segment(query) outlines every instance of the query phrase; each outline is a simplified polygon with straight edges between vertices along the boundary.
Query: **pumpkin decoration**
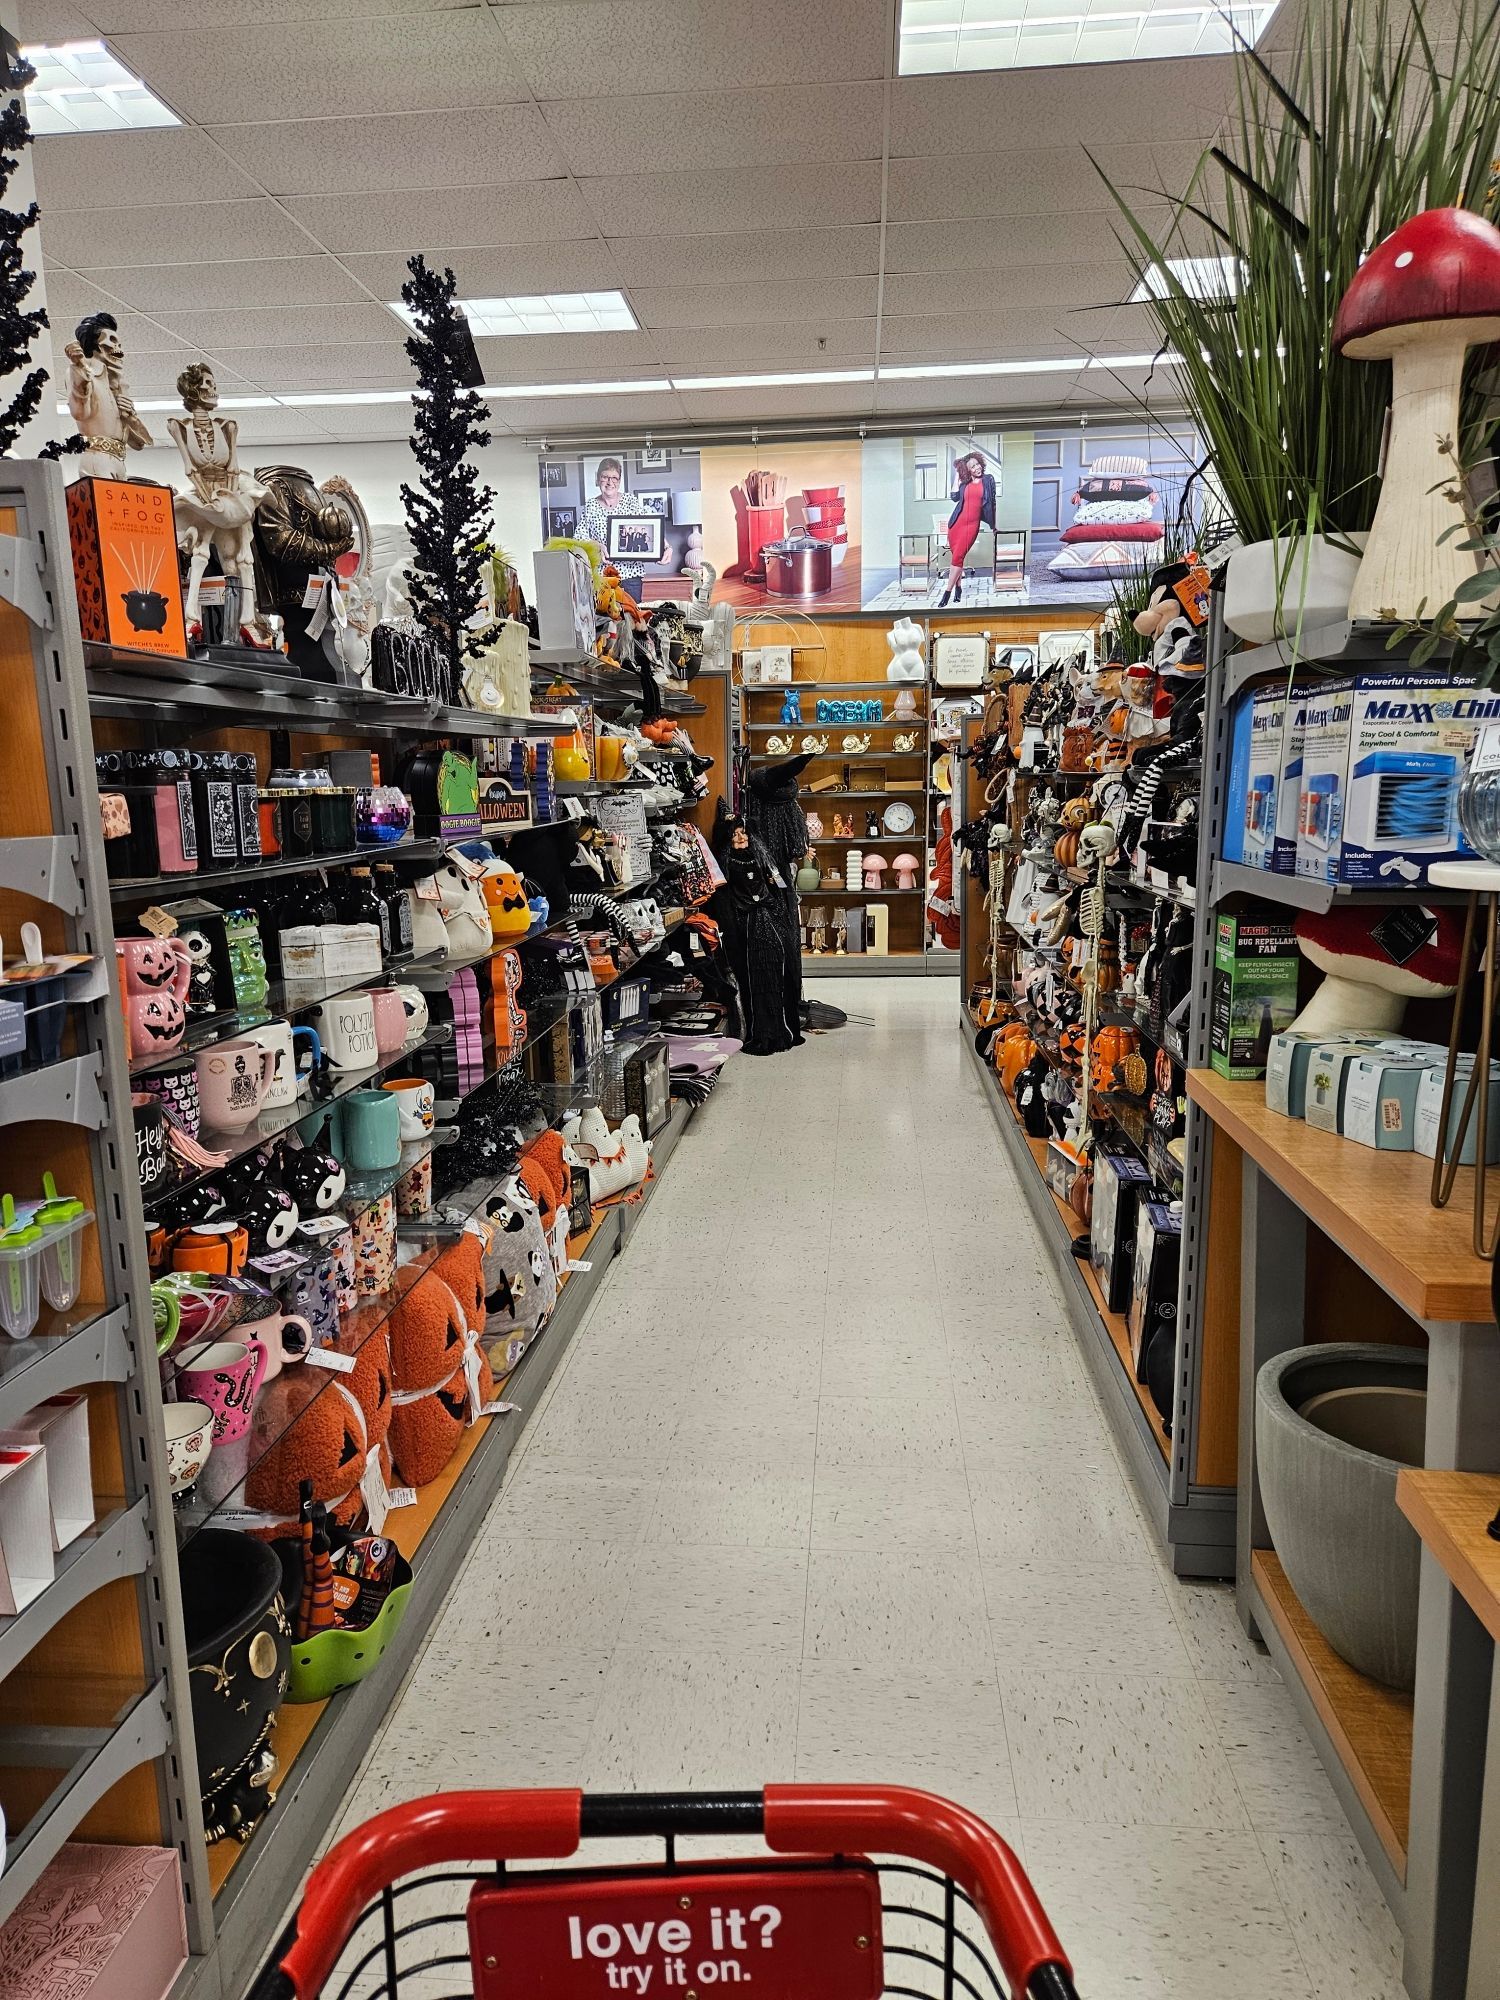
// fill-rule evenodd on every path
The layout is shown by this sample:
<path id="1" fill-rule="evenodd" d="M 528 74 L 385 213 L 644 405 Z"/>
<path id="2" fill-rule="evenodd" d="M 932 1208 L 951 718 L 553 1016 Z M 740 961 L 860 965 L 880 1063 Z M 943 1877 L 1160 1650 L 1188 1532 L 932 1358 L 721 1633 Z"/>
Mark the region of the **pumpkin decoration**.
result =
<path id="1" fill-rule="evenodd" d="M 1075 796 L 1064 803 L 1059 812 L 1057 822 L 1059 829 L 1064 832 L 1078 833 L 1093 821 L 1097 815 L 1094 803 L 1086 796 Z"/>
<path id="2" fill-rule="evenodd" d="M 1087 1036 L 1082 1022 L 1074 1021 L 1062 1028 L 1059 1037 L 1059 1054 L 1064 1065 L 1073 1071 L 1081 1070 L 1087 1046 Z"/>
<path id="3" fill-rule="evenodd" d="M 297 1532 L 300 1483 L 311 1481 L 314 1499 L 325 1502 L 332 1519 L 341 1525 L 352 1525 L 362 1505 L 359 1489 L 369 1450 L 365 1411 L 350 1381 L 304 1367 L 283 1372 L 263 1389 L 254 1406 L 249 1469 L 245 1483 L 245 1506 L 261 1517 L 250 1530 L 266 1540 Z"/>
<path id="4" fill-rule="evenodd" d="M 1098 943 L 1095 976 L 1095 991 L 1101 995 L 1118 990 L 1121 976 L 1117 943 L 1107 938 L 1101 938 Z"/>
<path id="5" fill-rule="evenodd" d="M 492 934 L 496 940 L 524 935 L 531 927 L 532 914 L 521 877 L 511 868 L 501 867 L 482 878 L 481 885 L 488 910 Z"/>
<path id="6" fill-rule="evenodd" d="M 1078 832 L 1066 832 L 1059 835 L 1054 843 L 1053 856 L 1058 865 L 1063 868 L 1071 868 L 1078 865 L 1080 844 Z"/>
<path id="7" fill-rule="evenodd" d="M 999 1045 L 998 1066 L 1002 1084 L 1009 1094 L 1014 1095 L 1017 1078 L 1038 1053 L 1035 1041 L 1023 1028 L 1021 1034 L 1005 1036 Z"/>
<path id="8" fill-rule="evenodd" d="M 398 1475 L 408 1485 L 421 1486 L 435 1478 L 449 1462 L 466 1428 L 493 1395 L 493 1375 L 477 1340 L 485 1319 L 482 1245 L 466 1230 L 458 1243 L 446 1250 L 433 1268 L 414 1278 L 398 1273 L 400 1301 L 390 1319 L 393 1385 L 390 1452 Z M 462 1300 L 440 1273 L 444 1268 L 461 1288 Z"/>
<path id="9" fill-rule="evenodd" d="M 1135 1029 L 1121 1026 L 1106 1026 L 1096 1032 L 1091 1051 L 1091 1086 L 1095 1091 L 1106 1092 L 1118 1088 L 1124 1066 L 1140 1045 Z"/>

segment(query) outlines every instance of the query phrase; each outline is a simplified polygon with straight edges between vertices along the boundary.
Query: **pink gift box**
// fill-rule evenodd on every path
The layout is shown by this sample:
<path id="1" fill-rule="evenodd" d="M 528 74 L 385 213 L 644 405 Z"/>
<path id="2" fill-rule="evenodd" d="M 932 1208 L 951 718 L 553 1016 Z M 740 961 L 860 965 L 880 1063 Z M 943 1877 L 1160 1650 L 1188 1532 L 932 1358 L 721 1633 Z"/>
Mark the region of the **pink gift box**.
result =
<path id="1" fill-rule="evenodd" d="M 70 1843 L 64 1846 L 0 1931 L 0 2000 L 164 2000 L 189 1957 L 178 1855 L 167 1848 Z"/>

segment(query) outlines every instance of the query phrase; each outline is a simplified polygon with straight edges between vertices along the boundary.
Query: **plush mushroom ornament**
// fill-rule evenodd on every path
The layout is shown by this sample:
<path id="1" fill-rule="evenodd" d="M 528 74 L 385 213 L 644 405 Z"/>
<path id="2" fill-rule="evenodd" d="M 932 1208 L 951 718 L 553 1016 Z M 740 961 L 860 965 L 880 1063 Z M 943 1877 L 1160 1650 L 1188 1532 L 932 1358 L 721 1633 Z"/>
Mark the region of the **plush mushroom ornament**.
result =
<path id="1" fill-rule="evenodd" d="M 1474 553 L 1458 546 L 1465 536 L 1447 534 L 1464 519 L 1454 496 L 1458 467 L 1439 445 L 1459 437 L 1461 387 L 1467 349 L 1500 339 L 1500 229 L 1475 212 L 1440 207 L 1416 215 L 1385 239 L 1361 265 L 1342 298 L 1332 331 L 1335 349 L 1349 359 L 1392 361 L 1389 443 L 1377 509 L 1350 599 L 1350 619 L 1392 622 L 1435 614 L 1477 570 Z M 1457 617 L 1481 617 L 1478 601 L 1459 602 Z"/>
<path id="2" fill-rule="evenodd" d="M 1293 1031 L 1327 1033 L 1345 1030 L 1385 1033 L 1399 1028 L 1407 998 L 1442 998 L 1456 991 L 1461 965 L 1463 922 L 1460 911 L 1411 905 L 1405 908 L 1335 909 L 1323 914 L 1299 914 L 1294 927 L 1302 955 L 1326 974 L 1321 984 L 1291 1026 Z"/>

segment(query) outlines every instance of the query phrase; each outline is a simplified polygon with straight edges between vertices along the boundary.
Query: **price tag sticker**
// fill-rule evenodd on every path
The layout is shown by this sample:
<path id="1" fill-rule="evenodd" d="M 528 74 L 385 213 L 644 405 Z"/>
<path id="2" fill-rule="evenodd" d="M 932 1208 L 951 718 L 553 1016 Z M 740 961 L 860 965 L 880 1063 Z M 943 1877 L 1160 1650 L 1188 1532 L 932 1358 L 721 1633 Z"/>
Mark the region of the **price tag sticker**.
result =
<path id="1" fill-rule="evenodd" d="M 393 1511 L 416 1505 L 417 1496 L 415 1489 L 405 1486 L 388 1489 L 389 1510 Z"/>
<path id="2" fill-rule="evenodd" d="M 175 935 L 178 928 L 177 921 L 170 914 L 153 905 L 138 915 L 137 921 L 141 927 L 154 936 L 163 938 Z"/>
<path id="3" fill-rule="evenodd" d="M 1470 766 L 1471 772 L 1480 773 L 1500 767 L 1500 724 L 1489 724 L 1480 728 L 1476 737 Z"/>
<path id="4" fill-rule="evenodd" d="M 520 1406 L 513 1403 L 499 1399 L 493 1399 L 485 1406 L 481 1414 L 486 1415 L 503 1415 L 517 1412 Z"/>
<path id="5" fill-rule="evenodd" d="M 564 1267 L 565 1271 L 570 1274 L 575 1273 L 590 1273 L 593 1267 L 591 1260 L 570 1260 Z"/>
<path id="6" fill-rule="evenodd" d="M 356 1367 L 356 1357 L 332 1348 L 314 1346 L 309 1348 L 305 1358 L 305 1365 L 318 1367 L 341 1374 L 351 1374 Z"/>

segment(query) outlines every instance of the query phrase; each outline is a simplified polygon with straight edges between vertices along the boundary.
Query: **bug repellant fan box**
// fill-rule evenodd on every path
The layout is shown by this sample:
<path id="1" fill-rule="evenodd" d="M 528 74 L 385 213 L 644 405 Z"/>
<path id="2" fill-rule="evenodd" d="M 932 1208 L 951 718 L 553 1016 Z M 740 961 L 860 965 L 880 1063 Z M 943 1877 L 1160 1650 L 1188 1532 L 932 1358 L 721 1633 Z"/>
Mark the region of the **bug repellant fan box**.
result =
<path id="1" fill-rule="evenodd" d="M 82 477 L 66 488 L 66 504 L 82 636 L 85 641 L 186 659 L 188 650 L 183 611 L 172 491 L 163 485 Z"/>
<path id="2" fill-rule="evenodd" d="M 1430 864 L 1472 855 L 1458 823 L 1456 800 L 1477 727 L 1500 719 L 1500 691 L 1476 689 L 1474 681 L 1438 673 L 1394 674 L 1371 673 L 1337 681 L 1307 698 L 1296 873 L 1315 880 L 1380 888 L 1415 887 L 1426 880 Z"/>
<path id="3" fill-rule="evenodd" d="M 1217 921 L 1210 1015 L 1210 1058 L 1213 1069 L 1232 1080 L 1256 1080 L 1265 1074 L 1272 1041 L 1296 1016 L 1300 958 L 1292 925 L 1283 920 L 1224 914 Z"/>

